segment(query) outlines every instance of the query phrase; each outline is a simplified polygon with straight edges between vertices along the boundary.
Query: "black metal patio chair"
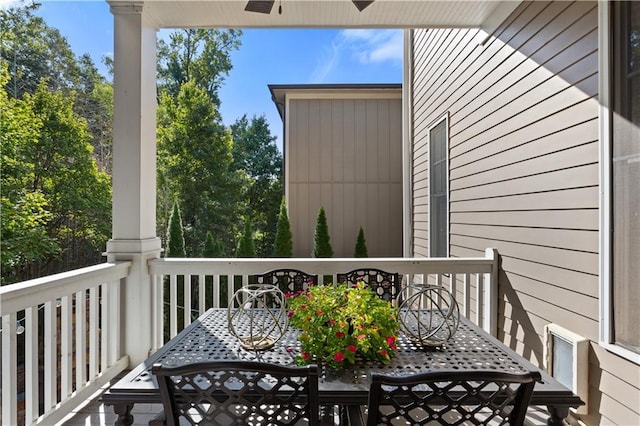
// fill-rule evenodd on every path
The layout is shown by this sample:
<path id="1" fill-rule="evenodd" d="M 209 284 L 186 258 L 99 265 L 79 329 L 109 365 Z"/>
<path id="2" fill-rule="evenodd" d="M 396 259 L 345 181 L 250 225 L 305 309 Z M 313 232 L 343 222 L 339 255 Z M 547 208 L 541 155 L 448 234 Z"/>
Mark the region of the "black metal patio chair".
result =
<path id="1" fill-rule="evenodd" d="M 368 404 L 367 426 L 399 424 L 424 425 L 523 425 L 535 382 L 541 380 L 540 372 L 531 372 L 520 374 L 506 373 L 492 370 L 486 371 L 438 371 L 405 376 L 391 376 L 372 373 Z"/>
<path id="2" fill-rule="evenodd" d="M 337 274 L 337 279 L 338 283 L 346 283 L 355 284 L 358 282 L 365 282 L 381 299 L 393 302 L 400 292 L 402 280 L 402 275 L 398 273 L 393 273 L 374 268 L 363 268 L 353 270 L 349 272 L 341 274 Z"/>
<path id="3" fill-rule="evenodd" d="M 157 379 L 163 404 L 165 423 L 170 426 L 187 424 L 192 425 L 309 425 L 314 426 L 319 424 L 318 368 L 315 364 L 302 367 L 292 367 L 253 361 L 209 361 L 173 367 L 164 367 L 158 363 L 153 365 L 152 372 Z"/>

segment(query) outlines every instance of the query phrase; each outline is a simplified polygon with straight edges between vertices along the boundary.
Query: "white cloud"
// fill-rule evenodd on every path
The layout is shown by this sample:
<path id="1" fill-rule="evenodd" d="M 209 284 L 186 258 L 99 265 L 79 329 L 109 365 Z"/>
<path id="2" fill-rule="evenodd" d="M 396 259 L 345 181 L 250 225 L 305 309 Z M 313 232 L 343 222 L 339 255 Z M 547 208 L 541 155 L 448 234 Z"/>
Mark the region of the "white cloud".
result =
<path id="1" fill-rule="evenodd" d="M 368 63 L 389 61 L 402 63 L 403 55 L 403 35 L 402 30 L 382 30 L 360 29 L 348 29 L 341 32 L 341 36 L 345 44 L 349 49 L 354 57 L 363 63 Z"/>
<path id="2" fill-rule="evenodd" d="M 330 46 L 327 46 L 318 58 L 316 67 L 311 76 L 311 82 L 320 83 L 337 67 L 342 63 L 354 60 L 362 64 L 392 62 L 401 66 L 403 58 L 403 30 L 346 29 L 340 31 L 332 41 Z"/>

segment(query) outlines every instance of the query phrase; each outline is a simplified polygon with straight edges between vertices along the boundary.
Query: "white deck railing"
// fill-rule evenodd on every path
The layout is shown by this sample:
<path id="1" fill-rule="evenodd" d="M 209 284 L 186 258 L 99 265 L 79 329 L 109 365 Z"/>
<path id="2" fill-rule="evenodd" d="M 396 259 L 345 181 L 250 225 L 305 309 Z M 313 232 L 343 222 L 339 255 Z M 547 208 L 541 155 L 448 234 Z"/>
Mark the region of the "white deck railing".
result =
<path id="1" fill-rule="evenodd" d="M 403 284 L 414 282 L 444 285 L 453 292 L 460 308 L 461 313 L 495 336 L 497 327 L 497 252 L 493 249 L 486 249 L 485 257 L 473 258 L 371 258 L 349 259 L 202 259 L 168 258 L 150 260 L 149 271 L 153 281 L 154 316 L 152 323 L 155 327 L 153 344 L 156 349 L 162 346 L 166 339 L 174 336 L 208 308 L 224 306 L 225 302 L 221 298 L 221 288 L 226 287 L 227 298 L 234 294 L 235 286 L 249 284 L 249 275 L 264 273 L 273 269 L 290 268 L 321 276 L 331 276 L 334 283 L 337 274 L 368 267 L 381 269 L 390 272 L 397 272 L 403 275 Z M 164 302 L 164 283 L 168 283 L 169 293 L 169 303 Z M 179 294 L 183 294 L 181 303 L 177 303 Z M 165 318 L 169 322 L 165 336 Z"/>
<path id="2" fill-rule="evenodd" d="M 120 353 L 120 281 L 128 275 L 130 262 L 102 264 L 6 286 L 0 287 L 0 315 L 2 319 L 2 370 L 2 416 L 0 423 L 9 425 L 38 423 L 54 424 L 128 366 L 128 358 Z M 25 387 L 18 402 L 18 387 Z M 42 390 L 43 402 L 38 398 Z M 22 365 L 18 366 L 18 353 Z"/>
<path id="3" fill-rule="evenodd" d="M 0 287 L 0 315 L 2 319 L 1 378 L 2 415 L 0 424 L 51 424 L 57 422 L 128 366 L 128 355 L 121 353 L 120 343 L 127 331 L 121 322 L 120 301 L 121 282 L 128 276 L 131 262 L 118 262 L 99 265 L 7 286 Z M 168 318 L 168 337 L 172 337 L 208 308 L 224 306 L 238 285 L 248 285 L 249 275 L 262 273 L 275 269 L 290 268 L 321 276 L 329 276 L 334 283 L 337 274 L 361 268 L 375 268 L 403 274 L 403 285 L 410 282 L 440 284 L 452 290 L 463 314 L 495 336 L 497 325 L 497 251 L 487 248 L 485 257 L 432 259 L 387 258 L 339 259 L 194 259 L 165 258 L 148 261 L 152 282 L 153 316 L 151 320 L 154 349 L 164 344 L 165 318 Z M 165 281 L 169 288 L 169 303 L 165 305 L 163 295 Z M 21 364 L 24 374 L 20 373 L 18 362 L 19 354 Z M 181 307 L 178 302 L 178 294 L 182 294 Z M 226 286 L 226 300 L 221 296 Z"/>

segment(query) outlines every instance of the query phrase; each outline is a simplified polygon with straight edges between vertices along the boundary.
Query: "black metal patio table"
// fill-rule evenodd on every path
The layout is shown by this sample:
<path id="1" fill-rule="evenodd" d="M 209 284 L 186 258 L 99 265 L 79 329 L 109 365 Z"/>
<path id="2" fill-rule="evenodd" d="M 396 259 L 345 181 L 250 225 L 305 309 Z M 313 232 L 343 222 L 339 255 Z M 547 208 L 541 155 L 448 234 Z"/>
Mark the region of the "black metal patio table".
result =
<path id="1" fill-rule="evenodd" d="M 403 375 L 426 371 L 455 369 L 460 370 L 492 369 L 508 372 L 541 371 L 543 383 L 536 383 L 530 405 L 546 405 L 550 414 L 548 425 L 560 425 L 571 407 L 576 407 L 583 404 L 579 397 L 566 387 L 464 317 L 462 316 L 458 330 L 443 348 L 427 350 L 417 347 L 400 332 L 396 355 L 388 365 L 380 365 L 370 362 L 360 362 L 341 370 L 323 368 L 319 384 L 320 404 L 325 405 L 361 406 L 367 403 L 370 372 Z M 157 382 L 150 372 L 154 362 L 166 365 L 179 365 L 208 360 L 253 360 L 290 365 L 294 364 L 294 355 L 299 350 L 298 331 L 289 326 L 283 338 L 270 349 L 263 351 L 250 351 L 242 349 L 237 339 L 228 332 L 227 309 L 210 309 L 145 361 L 133 369 L 104 393 L 100 400 L 106 405 L 112 405 L 118 417 L 115 425 L 130 425 L 134 421 L 130 411 L 136 403 L 161 403 Z"/>

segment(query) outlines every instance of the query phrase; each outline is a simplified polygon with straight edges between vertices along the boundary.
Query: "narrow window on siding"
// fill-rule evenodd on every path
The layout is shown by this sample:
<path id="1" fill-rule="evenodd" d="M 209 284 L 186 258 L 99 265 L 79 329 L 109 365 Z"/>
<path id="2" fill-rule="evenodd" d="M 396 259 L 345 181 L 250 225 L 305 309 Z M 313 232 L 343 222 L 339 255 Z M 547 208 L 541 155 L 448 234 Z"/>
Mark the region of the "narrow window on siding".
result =
<path id="1" fill-rule="evenodd" d="M 429 130 L 429 243 L 429 253 L 430 257 L 448 257 L 448 231 L 449 227 L 448 208 L 448 132 L 447 119 L 444 118 Z"/>
<path id="2" fill-rule="evenodd" d="M 610 178 L 611 186 L 611 237 L 610 244 L 611 256 L 610 297 L 612 320 L 610 327 L 612 342 L 633 352 L 640 353 L 640 166 L 640 2 L 613 2 L 612 41 L 612 70 L 613 83 L 612 87 L 611 148 Z"/>

